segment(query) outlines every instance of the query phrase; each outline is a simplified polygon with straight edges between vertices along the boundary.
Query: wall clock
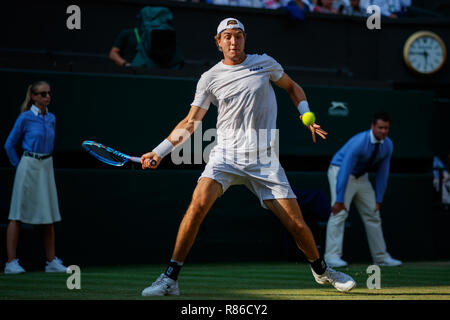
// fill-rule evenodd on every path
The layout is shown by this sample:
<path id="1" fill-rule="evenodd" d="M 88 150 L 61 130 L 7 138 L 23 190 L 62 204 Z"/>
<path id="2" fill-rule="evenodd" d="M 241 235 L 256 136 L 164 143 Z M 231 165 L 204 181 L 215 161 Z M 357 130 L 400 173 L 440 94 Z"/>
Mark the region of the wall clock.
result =
<path id="1" fill-rule="evenodd" d="M 437 34 L 429 31 L 418 31 L 409 36 L 404 46 L 403 53 L 404 60 L 408 68 L 417 74 L 426 75 L 433 74 L 439 71 L 443 66 L 446 60 L 447 55 L 445 43 L 443 41 Z"/>

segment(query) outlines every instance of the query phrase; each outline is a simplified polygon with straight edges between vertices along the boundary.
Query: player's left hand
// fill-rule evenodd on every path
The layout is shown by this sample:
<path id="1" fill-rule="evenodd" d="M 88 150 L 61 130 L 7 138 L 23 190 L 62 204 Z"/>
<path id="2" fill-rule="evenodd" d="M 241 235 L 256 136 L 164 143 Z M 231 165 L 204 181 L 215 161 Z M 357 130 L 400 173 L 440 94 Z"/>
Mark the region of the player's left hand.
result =
<path id="1" fill-rule="evenodd" d="M 322 129 L 321 128 L 319 124 L 313 123 L 313 124 L 309 126 L 309 128 L 312 134 L 312 138 L 314 143 L 316 143 L 316 139 L 315 134 L 319 135 L 321 138 L 326 139 L 326 136 L 328 133 Z"/>
<path id="2" fill-rule="evenodd" d="M 326 139 L 326 136 L 328 133 L 322 129 L 321 129 L 320 125 L 314 123 L 308 126 L 312 134 L 312 138 L 314 143 L 316 143 L 316 139 L 315 134 L 317 133 L 321 138 Z M 299 117 L 301 121 L 302 119 L 302 115 L 300 115 Z"/>

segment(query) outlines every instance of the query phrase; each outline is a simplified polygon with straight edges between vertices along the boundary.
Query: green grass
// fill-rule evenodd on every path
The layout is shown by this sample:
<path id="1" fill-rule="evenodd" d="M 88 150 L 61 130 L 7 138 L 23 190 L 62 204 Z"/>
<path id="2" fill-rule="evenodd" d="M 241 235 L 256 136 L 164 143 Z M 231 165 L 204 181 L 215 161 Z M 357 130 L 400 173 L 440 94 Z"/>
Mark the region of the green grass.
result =
<path id="1" fill-rule="evenodd" d="M 368 289 L 365 284 L 369 275 L 365 272 L 368 265 L 352 265 L 347 268 L 337 269 L 351 275 L 358 283 L 357 287 L 349 293 L 340 293 L 329 285 L 323 286 L 315 283 L 307 264 L 289 262 L 270 263 L 237 263 L 185 264 L 178 280 L 182 296 L 176 297 L 158 297 L 150 298 L 141 296 L 141 291 L 155 280 L 164 269 L 165 265 L 138 265 L 91 267 L 81 267 L 81 290 L 69 290 L 66 286 L 67 274 L 55 274 L 40 272 L 29 272 L 17 275 L 0 274 L 0 300 L 19 300 L 23 299 L 54 300 L 79 299 L 86 300 L 125 300 L 129 299 L 194 300 L 255 300 L 259 299 L 272 300 L 418 300 L 450 300 L 450 262 L 428 262 L 406 263 L 400 267 L 381 267 L 381 289 Z"/>

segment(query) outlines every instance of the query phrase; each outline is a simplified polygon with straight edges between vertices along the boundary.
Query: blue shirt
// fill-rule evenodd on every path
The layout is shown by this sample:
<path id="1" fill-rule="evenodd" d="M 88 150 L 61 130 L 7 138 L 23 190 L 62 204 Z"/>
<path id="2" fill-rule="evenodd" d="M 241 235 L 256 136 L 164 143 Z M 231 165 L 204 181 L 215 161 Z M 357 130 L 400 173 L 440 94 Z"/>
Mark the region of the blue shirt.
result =
<path id="1" fill-rule="evenodd" d="M 436 156 L 434 156 L 433 161 L 433 173 L 434 179 L 439 179 L 439 169 L 445 169 L 444 165 L 440 159 Z"/>
<path id="2" fill-rule="evenodd" d="M 333 157 L 330 164 L 340 167 L 337 178 L 336 191 L 337 197 L 335 202 L 344 202 L 345 192 L 350 173 L 354 175 L 364 170 L 370 158 L 375 147 L 376 140 L 371 129 L 357 134 L 350 139 Z M 393 150 L 393 142 L 387 137 L 385 140 L 379 141 L 380 145 L 373 164 L 377 166 L 376 175 L 376 202 L 381 204 L 386 188 L 389 174 L 390 162 Z"/>
<path id="3" fill-rule="evenodd" d="M 29 108 L 31 109 L 20 114 L 15 123 L 13 128 L 8 137 L 4 146 L 9 159 L 12 165 L 17 168 L 19 162 L 19 158 L 16 151 L 16 146 L 19 141 L 22 140 L 22 149 L 25 151 L 44 154 L 50 154 L 53 152 L 55 135 L 55 126 L 56 120 L 55 115 L 47 111 L 45 115 L 41 113 L 40 109 L 33 105 Z"/>

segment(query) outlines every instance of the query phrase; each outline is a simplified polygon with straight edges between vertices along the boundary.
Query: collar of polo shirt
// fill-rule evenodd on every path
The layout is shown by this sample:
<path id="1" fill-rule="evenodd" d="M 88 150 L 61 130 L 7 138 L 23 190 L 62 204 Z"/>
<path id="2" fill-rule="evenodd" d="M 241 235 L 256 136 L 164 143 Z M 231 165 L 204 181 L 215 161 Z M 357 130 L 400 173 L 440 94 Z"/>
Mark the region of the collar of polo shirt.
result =
<path id="1" fill-rule="evenodd" d="M 380 144 L 384 143 L 384 139 L 382 140 L 380 140 L 376 139 L 376 138 L 373 133 L 372 129 L 370 129 L 370 142 L 373 144 L 378 143 L 382 143 Z"/>

